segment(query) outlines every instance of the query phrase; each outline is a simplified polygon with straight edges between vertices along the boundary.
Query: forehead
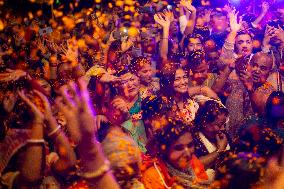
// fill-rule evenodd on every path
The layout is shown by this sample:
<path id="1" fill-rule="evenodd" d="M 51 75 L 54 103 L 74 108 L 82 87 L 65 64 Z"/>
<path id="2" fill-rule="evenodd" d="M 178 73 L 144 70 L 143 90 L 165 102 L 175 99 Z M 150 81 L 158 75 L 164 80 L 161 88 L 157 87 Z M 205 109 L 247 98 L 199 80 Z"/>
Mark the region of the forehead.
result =
<path id="1" fill-rule="evenodd" d="M 258 55 L 253 59 L 252 63 L 255 64 L 266 66 L 272 66 L 272 62 L 271 59 L 270 61 L 268 57 L 260 55 Z"/>
<path id="2" fill-rule="evenodd" d="M 177 69 L 175 75 L 175 77 L 181 77 L 185 75 L 186 74 L 184 70 L 182 69 Z"/>
<path id="3" fill-rule="evenodd" d="M 224 21 L 228 18 L 224 15 L 220 14 L 216 14 L 212 16 L 212 19 L 215 20 L 224 20 Z"/>
<path id="4" fill-rule="evenodd" d="M 192 142 L 193 138 L 192 140 L 192 136 L 191 133 L 187 132 L 185 133 L 178 138 L 175 142 L 175 144 L 187 144 L 191 142 Z"/>
<path id="5" fill-rule="evenodd" d="M 236 40 L 239 41 L 245 41 L 250 40 L 251 42 L 252 39 L 250 35 L 248 34 L 241 34 L 237 36 Z"/>
<path id="6" fill-rule="evenodd" d="M 189 43 L 194 43 L 192 44 L 201 43 L 201 40 L 198 38 L 189 38 Z"/>

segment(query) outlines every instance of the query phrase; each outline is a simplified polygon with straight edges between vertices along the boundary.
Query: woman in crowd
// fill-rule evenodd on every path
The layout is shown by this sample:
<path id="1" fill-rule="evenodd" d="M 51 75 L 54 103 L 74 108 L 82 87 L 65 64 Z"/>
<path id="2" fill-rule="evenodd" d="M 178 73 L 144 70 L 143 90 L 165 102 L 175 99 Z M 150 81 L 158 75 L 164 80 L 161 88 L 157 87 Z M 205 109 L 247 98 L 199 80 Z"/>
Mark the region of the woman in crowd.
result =
<path id="1" fill-rule="evenodd" d="M 113 110 L 117 111 L 118 115 L 112 114 L 110 115 L 109 119 L 113 124 L 117 125 L 121 125 L 124 130 L 131 135 L 134 140 L 138 145 L 142 152 L 146 152 L 147 151 L 145 147 L 146 146 L 147 138 L 145 129 L 142 118 L 141 104 L 142 98 L 139 92 L 140 88 L 140 82 L 138 77 L 131 72 L 126 69 L 117 74 L 120 78 L 120 85 L 118 88 L 118 94 L 111 102 Z"/>
<path id="2" fill-rule="evenodd" d="M 26 4 L 13 0 L 0 2 L 0 8 L 4 7 L 0 19 L 0 176 L 0 185 L 9 188 L 37 188 L 44 185 L 45 187 L 76 188 L 206 188 L 208 183 L 215 179 L 213 171 L 217 171 L 218 188 L 240 187 L 249 188 L 262 177 L 234 163 L 243 158 L 245 168 L 250 158 L 239 154 L 244 152 L 248 155 L 267 160 L 267 164 L 257 164 L 269 172 L 273 166 L 282 171 L 282 162 L 270 163 L 274 156 L 282 160 L 283 152 L 278 151 L 270 158 L 258 148 L 266 149 L 263 141 L 250 133 L 260 134 L 261 128 L 271 127 L 268 136 L 283 135 L 282 95 L 283 49 L 284 40 L 283 21 L 283 1 L 260 1 L 261 9 L 253 0 L 248 7 L 243 1 L 235 8 L 231 5 L 225 5 L 223 1 L 193 1 L 187 0 L 135 1 L 54 1 L 46 2 L 30 1 Z M 239 127 L 250 117 L 267 119 L 270 124 L 246 128 L 238 135 Z M 263 178 L 272 181 L 271 186 L 281 185 L 281 174 L 276 173 Z M 248 175 L 243 186 L 233 184 L 239 179 L 243 179 L 239 176 Z M 230 177 L 222 172 L 224 164 L 235 170 L 228 170 Z M 251 10 L 249 15 L 239 16 L 238 11 Z M 12 9 L 18 7 L 32 8 L 31 11 Z M 267 23 L 268 15 L 273 21 Z M 245 136 L 254 136 L 252 141 Z M 226 151 L 231 148 L 232 152 L 228 155 Z M 231 155 L 234 160 L 227 162 Z M 219 98 L 227 107 L 220 104 Z M 265 182 L 264 186 L 269 186 L 269 182 Z M 228 134 L 232 137 L 232 144 Z"/>
<path id="3" fill-rule="evenodd" d="M 197 158 L 194 154 L 195 150 L 194 151 L 195 146 L 193 137 L 191 127 L 180 122 L 171 122 L 158 132 L 153 139 L 155 144 L 150 147 L 151 151 L 150 152 L 156 159 L 145 160 L 144 164 L 142 168 L 142 181 L 146 188 L 152 189 L 157 188 L 180 188 L 178 187 L 187 188 L 202 188 L 202 183 L 205 184 L 208 179 L 208 177 L 205 171 L 202 163 Z"/>
<path id="4" fill-rule="evenodd" d="M 199 106 L 189 95 L 188 83 L 189 81 L 188 75 L 186 71 L 173 63 L 173 65 L 169 65 L 169 68 L 164 68 L 169 70 L 163 70 L 163 72 L 160 79 L 161 85 L 161 95 L 165 96 L 169 101 L 172 107 L 171 114 L 172 119 L 180 120 L 185 124 L 189 124 L 195 119 L 195 115 L 197 111 Z"/>

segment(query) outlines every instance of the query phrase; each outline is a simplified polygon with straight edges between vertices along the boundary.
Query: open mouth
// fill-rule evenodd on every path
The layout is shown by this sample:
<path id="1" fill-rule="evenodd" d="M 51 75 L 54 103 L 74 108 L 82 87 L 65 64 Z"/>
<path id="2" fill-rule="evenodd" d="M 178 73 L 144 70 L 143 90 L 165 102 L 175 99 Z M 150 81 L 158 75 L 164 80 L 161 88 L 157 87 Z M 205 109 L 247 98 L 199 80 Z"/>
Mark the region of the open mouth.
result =
<path id="1" fill-rule="evenodd" d="M 242 53 L 248 53 L 248 49 L 242 49 Z"/>
<path id="2" fill-rule="evenodd" d="M 252 77 L 253 81 L 256 82 L 260 80 L 260 76 L 258 75 L 253 74 Z"/>

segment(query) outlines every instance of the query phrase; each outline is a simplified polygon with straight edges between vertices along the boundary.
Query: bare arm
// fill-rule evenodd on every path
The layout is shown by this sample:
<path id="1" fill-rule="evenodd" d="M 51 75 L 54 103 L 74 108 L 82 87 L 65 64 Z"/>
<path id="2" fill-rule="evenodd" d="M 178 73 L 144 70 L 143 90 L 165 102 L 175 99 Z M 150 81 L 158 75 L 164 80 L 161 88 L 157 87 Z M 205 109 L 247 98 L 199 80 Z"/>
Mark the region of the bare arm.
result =
<path id="1" fill-rule="evenodd" d="M 20 177 L 22 181 L 33 184 L 36 183 L 42 179 L 45 162 L 44 155 L 44 145 L 43 143 L 33 144 L 32 143 L 27 145 L 27 148 L 20 169 L 20 173 L 19 177 Z M 31 130 L 32 132 L 31 139 L 36 140 L 42 140 L 43 138 L 43 123 L 36 122 L 32 124 L 32 128 Z"/>
<path id="2" fill-rule="evenodd" d="M 162 26 L 163 30 L 162 38 L 160 44 L 160 55 L 162 58 L 163 59 L 167 59 L 168 51 L 168 46 L 169 34 L 170 20 L 163 14 L 155 14 L 154 16 L 154 20 L 159 24 Z"/>
<path id="3" fill-rule="evenodd" d="M 31 101 L 26 95 L 23 91 L 19 91 L 18 93 L 20 97 L 30 108 L 34 115 L 34 119 L 31 128 L 31 137 L 29 141 L 28 140 L 27 148 L 24 155 L 23 161 L 20 168 L 20 175 L 19 177 L 21 181 L 28 183 L 33 184 L 39 181 L 42 177 L 45 164 L 44 153 L 43 132 L 43 125 L 44 117 L 43 115 L 35 105 Z"/>
<path id="4" fill-rule="evenodd" d="M 195 27 L 196 19 L 196 8 L 191 4 L 192 3 L 188 1 L 184 1 L 182 0 L 181 2 L 181 6 L 183 6 L 186 10 L 190 12 L 189 18 L 184 32 L 184 36 L 185 34 L 186 36 L 192 33 L 193 33 L 194 27 Z"/>
<path id="5" fill-rule="evenodd" d="M 78 82 L 78 86 L 73 83 L 68 84 L 68 89 L 71 90 L 74 95 L 72 99 L 68 97 L 66 92 L 61 92 L 63 98 L 63 102 L 57 101 L 58 105 L 69 111 L 70 115 L 71 113 L 78 124 L 74 125 L 77 136 L 78 140 L 78 144 L 77 148 L 81 159 L 81 169 L 79 175 L 87 181 L 91 188 L 112 189 L 120 188 L 119 187 L 112 174 L 109 170 L 109 166 L 100 146 L 95 136 L 95 120 L 94 113 L 91 107 L 90 102 L 89 95 L 87 90 L 87 86 L 83 79 L 80 78 Z M 74 128 L 72 131 L 68 126 L 67 129 L 74 133 Z M 64 111 L 63 111 L 64 114 L 69 113 Z"/>
<path id="6" fill-rule="evenodd" d="M 263 2 L 262 5 L 262 10 L 260 14 L 256 19 L 254 22 L 252 22 L 253 27 L 257 27 L 262 20 L 265 16 L 267 13 L 269 9 L 269 5 L 268 2 Z"/>

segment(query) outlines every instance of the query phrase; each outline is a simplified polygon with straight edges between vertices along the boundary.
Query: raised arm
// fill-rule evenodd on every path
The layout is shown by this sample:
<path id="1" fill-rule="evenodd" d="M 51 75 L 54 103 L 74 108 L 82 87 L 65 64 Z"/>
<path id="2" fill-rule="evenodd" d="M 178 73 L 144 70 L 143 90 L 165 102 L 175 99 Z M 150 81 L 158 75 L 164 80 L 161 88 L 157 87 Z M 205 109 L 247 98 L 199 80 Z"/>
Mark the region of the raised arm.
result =
<path id="1" fill-rule="evenodd" d="M 44 116 L 43 114 L 23 91 L 19 91 L 18 94 L 23 101 L 29 106 L 33 114 L 33 118 L 31 126 L 31 134 L 30 138 L 27 142 L 27 147 L 25 152 L 24 153 L 23 160 L 20 167 L 19 166 L 20 174 L 17 180 L 17 185 L 20 186 L 29 186 L 37 184 L 43 177 L 43 171 L 45 166 L 44 151 L 44 140 L 43 136 L 44 130 L 43 124 L 44 126 Z"/>
<path id="2" fill-rule="evenodd" d="M 162 59 L 166 60 L 167 58 L 168 52 L 168 48 L 169 34 L 170 20 L 164 15 L 160 13 L 154 15 L 154 19 L 158 24 L 162 26 L 163 30 L 162 39 L 161 37 L 160 46 L 160 55 Z"/>
<path id="3" fill-rule="evenodd" d="M 262 20 L 264 18 L 267 13 L 269 9 L 269 3 L 267 2 L 263 2 L 262 5 L 262 10 L 260 14 L 252 24 L 253 27 L 257 27 Z"/>
<path id="4" fill-rule="evenodd" d="M 37 91 L 35 91 L 35 92 L 42 101 L 44 105 L 44 117 L 47 127 L 46 126 L 47 134 L 47 135 L 54 143 L 56 151 L 55 151 L 58 156 L 58 157 L 54 162 L 50 162 L 52 169 L 59 174 L 63 175 L 63 176 L 68 174 L 71 169 L 75 167 L 76 161 L 76 156 L 74 151 L 65 134 L 61 129 L 61 128 L 57 123 L 56 119 L 53 117 L 50 105 L 48 99 L 41 93 Z"/>
<path id="5" fill-rule="evenodd" d="M 180 3 L 181 8 L 183 8 L 190 13 L 189 18 L 187 22 L 186 26 L 184 30 L 184 35 L 186 35 L 186 36 L 192 33 L 193 33 L 194 27 L 195 27 L 196 19 L 196 8 L 192 5 L 190 1 L 186 0 L 182 0 Z"/>
<path id="6" fill-rule="evenodd" d="M 225 42 L 222 48 L 222 50 L 221 57 L 227 59 L 234 58 L 234 50 L 235 40 L 238 32 L 241 28 L 242 23 L 242 19 L 241 17 L 239 22 L 237 21 L 238 17 L 238 11 L 236 14 L 236 10 L 232 10 L 232 11 L 228 13 L 230 24 L 230 28 L 231 30 L 227 37 Z"/>
<path id="7" fill-rule="evenodd" d="M 70 112 L 73 112 L 73 116 L 78 120 L 77 124 L 72 125 L 76 128 L 67 127 L 70 132 L 76 135 L 78 144 L 77 147 L 78 153 L 80 157 L 80 169 L 77 174 L 84 179 L 85 179 L 91 188 L 106 189 L 115 189 L 119 187 L 112 174 L 110 171 L 110 166 L 108 161 L 105 157 L 102 151 L 100 143 L 96 140 L 95 125 L 95 121 L 94 112 L 90 104 L 89 94 L 87 90 L 87 86 L 84 80 L 80 78 L 77 85 L 71 82 L 68 86 L 68 90 L 70 90 L 73 95 L 71 98 L 66 92 L 60 92 L 64 99 L 58 99 L 57 102 L 59 106 L 63 106 L 65 109 L 69 109 Z"/>

